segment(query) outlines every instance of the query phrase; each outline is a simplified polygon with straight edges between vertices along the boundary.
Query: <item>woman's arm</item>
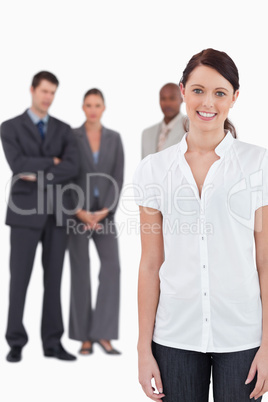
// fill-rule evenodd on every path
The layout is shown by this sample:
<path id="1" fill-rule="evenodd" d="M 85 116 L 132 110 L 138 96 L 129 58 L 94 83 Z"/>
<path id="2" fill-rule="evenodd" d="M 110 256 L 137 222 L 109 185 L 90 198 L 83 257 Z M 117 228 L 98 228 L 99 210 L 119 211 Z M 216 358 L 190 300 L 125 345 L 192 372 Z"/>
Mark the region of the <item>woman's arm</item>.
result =
<path id="1" fill-rule="evenodd" d="M 140 207 L 140 225 L 142 252 L 139 270 L 138 291 L 139 332 L 138 348 L 139 366 L 139 381 L 146 395 L 155 401 L 161 400 L 164 396 L 162 383 L 158 366 L 153 356 L 151 346 L 153 334 L 156 312 L 158 304 L 160 291 L 159 270 L 164 260 L 164 253 L 162 227 L 162 214 L 158 210 L 146 207 Z M 159 394 L 154 393 L 151 383 L 153 377 Z"/>
<path id="2" fill-rule="evenodd" d="M 246 383 L 252 382 L 257 370 L 257 383 L 250 397 L 256 399 L 268 391 L 268 206 L 258 208 L 255 214 L 255 233 L 254 231 L 256 254 L 256 264 L 259 278 L 262 304 L 262 340 L 261 345 L 252 363 Z"/>

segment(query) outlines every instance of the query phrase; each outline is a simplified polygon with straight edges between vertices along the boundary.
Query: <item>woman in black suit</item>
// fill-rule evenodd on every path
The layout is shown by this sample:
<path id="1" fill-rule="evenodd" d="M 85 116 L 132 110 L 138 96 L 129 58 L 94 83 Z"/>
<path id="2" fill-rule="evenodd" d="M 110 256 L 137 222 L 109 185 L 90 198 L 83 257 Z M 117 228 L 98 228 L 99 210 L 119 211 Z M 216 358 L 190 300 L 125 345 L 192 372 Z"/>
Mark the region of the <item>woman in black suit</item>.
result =
<path id="1" fill-rule="evenodd" d="M 86 355 L 93 353 L 93 342 L 98 343 L 107 354 L 120 354 L 111 344 L 111 339 L 118 339 L 119 305 L 119 284 L 120 270 L 118 248 L 117 233 L 114 221 L 114 217 L 123 181 L 124 157 L 122 142 L 119 133 L 104 127 L 101 123 L 101 118 L 105 108 L 104 97 L 100 90 L 93 88 L 84 95 L 83 110 L 87 119 L 81 127 L 74 130 L 79 150 L 80 162 L 80 172 L 75 184 L 81 189 L 77 194 L 79 200 L 75 218 L 75 223 L 69 231 L 69 250 L 71 270 L 71 297 L 69 334 L 70 338 L 82 341 L 80 353 Z M 94 241 L 100 260 L 99 284 L 95 310 L 92 310 L 91 295 L 89 246 L 89 238 Z"/>

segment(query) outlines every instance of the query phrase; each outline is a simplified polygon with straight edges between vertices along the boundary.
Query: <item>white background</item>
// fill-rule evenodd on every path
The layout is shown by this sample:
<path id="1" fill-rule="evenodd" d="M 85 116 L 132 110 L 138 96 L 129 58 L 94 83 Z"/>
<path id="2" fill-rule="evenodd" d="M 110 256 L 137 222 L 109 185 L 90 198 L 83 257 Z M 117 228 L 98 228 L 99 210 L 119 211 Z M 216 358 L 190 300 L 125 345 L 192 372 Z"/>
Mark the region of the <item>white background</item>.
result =
<path id="1" fill-rule="evenodd" d="M 158 103 L 158 93 L 161 86 L 168 82 L 179 83 L 184 67 L 191 56 L 205 48 L 211 47 L 225 51 L 233 58 L 239 69 L 241 89 L 240 96 L 230 116 L 236 126 L 240 140 L 268 147 L 267 110 L 267 13 L 264 0 L 247 1 L 237 0 L 214 1 L 136 0 L 83 0 L 69 1 L 10 0 L 5 3 L 1 0 L 0 50 L 1 62 L 0 87 L 0 122 L 23 112 L 30 104 L 29 88 L 33 74 L 41 70 L 49 70 L 56 74 L 61 82 L 50 113 L 76 127 L 82 124 L 84 118 L 81 108 L 83 94 L 91 87 L 98 87 L 104 92 L 107 107 L 102 124 L 121 132 L 126 156 L 125 186 L 131 183 L 134 170 L 140 159 L 140 142 L 143 129 L 161 120 L 162 116 Z M 117 224 L 125 226 L 120 241 L 122 276 L 120 340 L 113 344 L 124 352 L 120 357 L 105 356 L 96 346 L 94 356 L 80 357 L 76 362 L 68 363 L 43 358 L 39 333 L 42 295 L 42 273 L 39 248 L 27 297 L 24 321 L 31 339 L 23 352 L 23 361 L 18 364 L 9 364 L 5 360 L 8 349 L 5 339 L 8 297 L 9 228 L 4 225 L 6 205 L 4 188 L 11 175 L 1 147 L 0 235 L 1 239 L 0 299 L 0 359 L 1 377 L 0 400 L 38 402 L 64 400 L 89 401 L 146 401 L 137 380 L 137 360 L 136 356 L 137 322 L 136 291 L 140 246 L 135 223 L 138 215 L 128 216 L 122 209 L 117 212 Z M 65 328 L 68 329 L 69 281 L 69 261 L 66 255 L 62 287 L 62 299 Z M 67 349 L 76 354 L 80 343 L 69 340 L 66 332 L 62 340 Z M 97 284 L 98 260 L 92 247 L 94 290 Z M 127 208 L 138 211 L 131 200 Z"/>

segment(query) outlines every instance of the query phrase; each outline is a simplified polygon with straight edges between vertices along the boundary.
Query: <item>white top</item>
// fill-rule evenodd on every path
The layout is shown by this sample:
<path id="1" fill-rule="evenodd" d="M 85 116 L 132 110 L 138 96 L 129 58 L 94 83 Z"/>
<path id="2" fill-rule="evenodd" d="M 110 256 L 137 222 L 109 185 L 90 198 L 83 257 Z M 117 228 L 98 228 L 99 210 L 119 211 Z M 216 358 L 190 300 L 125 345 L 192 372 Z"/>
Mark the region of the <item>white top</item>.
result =
<path id="1" fill-rule="evenodd" d="M 186 133 L 179 143 L 155 154 L 150 154 L 139 163 L 134 176 L 134 196 L 137 204 L 157 209 L 162 212 L 165 260 L 160 269 L 160 298 L 156 318 L 153 339 L 156 343 L 172 347 L 204 352 L 229 352 L 249 349 L 260 345 L 262 332 L 262 309 L 259 282 L 256 266 L 254 235 L 255 209 L 268 204 L 268 149 L 236 140 L 229 131 L 214 151 L 221 157 L 212 164 L 205 179 L 200 199 L 197 186 L 184 154 L 187 150 Z"/>

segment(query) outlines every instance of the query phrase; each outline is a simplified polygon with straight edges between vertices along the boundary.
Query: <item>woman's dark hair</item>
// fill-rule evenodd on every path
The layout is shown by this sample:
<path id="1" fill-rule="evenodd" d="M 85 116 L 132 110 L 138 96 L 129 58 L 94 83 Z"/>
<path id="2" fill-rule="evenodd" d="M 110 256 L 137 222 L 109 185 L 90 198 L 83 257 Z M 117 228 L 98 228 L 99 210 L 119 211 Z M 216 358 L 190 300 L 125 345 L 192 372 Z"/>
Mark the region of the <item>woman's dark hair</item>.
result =
<path id="1" fill-rule="evenodd" d="M 238 70 L 235 64 L 231 58 L 224 52 L 216 50 L 210 48 L 202 51 L 191 58 L 183 72 L 183 75 L 180 81 L 183 84 L 184 88 L 190 75 L 195 68 L 201 65 L 207 66 L 212 68 L 228 80 L 233 87 L 234 92 L 239 89 L 239 75 Z M 224 121 L 224 129 L 229 130 L 232 134 L 235 139 L 237 137 L 235 128 L 228 118 Z M 187 128 L 185 127 L 185 128 L 187 132 Z"/>
<path id="2" fill-rule="evenodd" d="M 85 93 L 83 100 L 84 102 L 86 98 L 86 97 L 90 95 L 97 95 L 101 97 L 103 101 L 104 104 L 105 102 L 104 97 L 102 92 L 98 89 L 97 88 L 93 88 L 89 90 Z"/>
<path id="3" fill-rule="evenodd" d="M 53 84 L 55 84 L 58 88 L 59 82 L 56 76 L 50 72 L 46 71 L 41 71 L 35 75 L 32 80 L 32 87 L 35 88 L 39 86 L 42 80 L 46 80 Z"/>

